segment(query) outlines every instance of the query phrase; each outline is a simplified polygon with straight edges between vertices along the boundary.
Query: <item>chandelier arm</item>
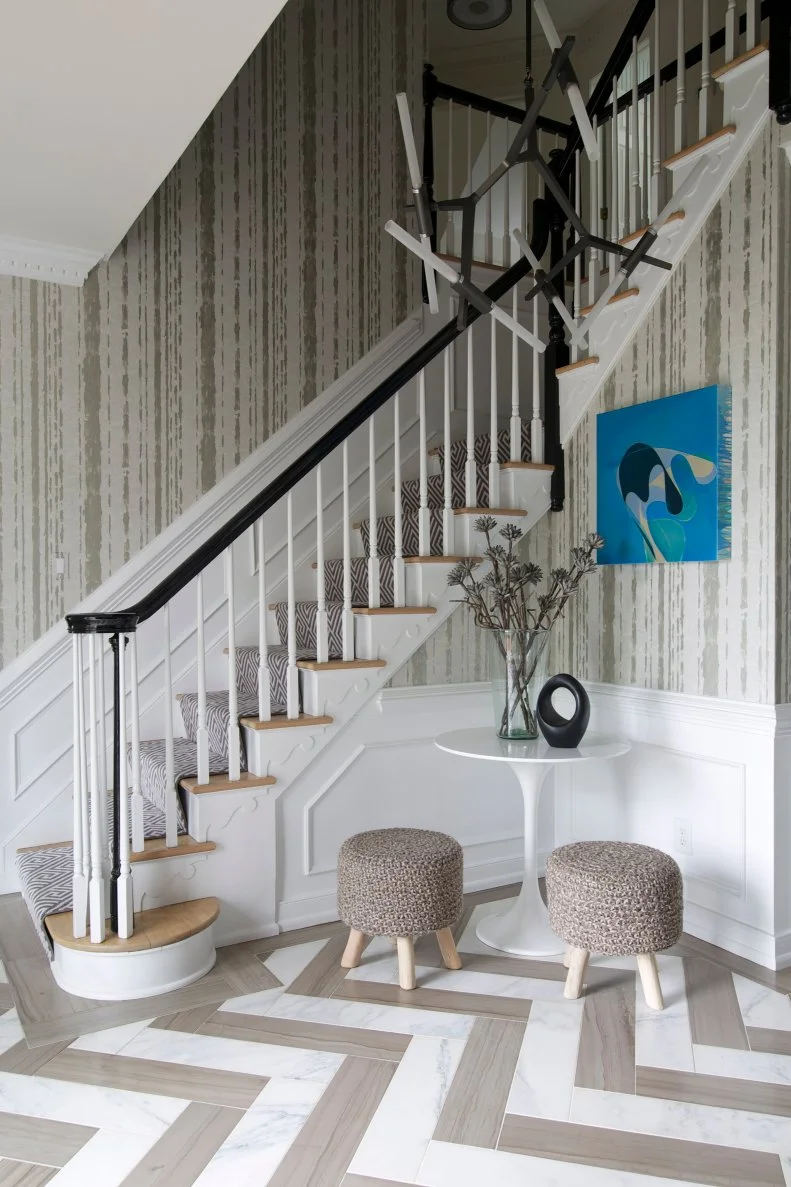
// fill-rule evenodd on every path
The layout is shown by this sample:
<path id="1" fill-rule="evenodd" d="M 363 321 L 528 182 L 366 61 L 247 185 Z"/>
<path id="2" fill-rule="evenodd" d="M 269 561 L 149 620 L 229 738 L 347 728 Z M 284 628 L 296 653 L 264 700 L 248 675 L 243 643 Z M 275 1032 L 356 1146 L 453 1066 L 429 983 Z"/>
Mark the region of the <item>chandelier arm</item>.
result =
<path id="1" fill-rule="evenodd" d="M 536 152 L 532 159 L 532 162 L 542 178 L 553 197 L 580 237 L 589 235 L 580 217 L 574 209 L 555 175 L 540 153 Z"/>

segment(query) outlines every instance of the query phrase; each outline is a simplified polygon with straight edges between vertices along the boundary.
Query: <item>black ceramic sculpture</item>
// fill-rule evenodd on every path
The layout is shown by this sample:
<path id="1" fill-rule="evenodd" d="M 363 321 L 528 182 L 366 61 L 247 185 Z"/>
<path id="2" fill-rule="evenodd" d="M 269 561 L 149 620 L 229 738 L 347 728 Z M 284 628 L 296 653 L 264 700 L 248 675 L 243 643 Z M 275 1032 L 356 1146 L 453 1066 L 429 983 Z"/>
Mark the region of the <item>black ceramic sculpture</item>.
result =
<path id="1" fill-rule="evenodd" d="M 543 686 L 538 696 L 536 706 L 536 716 L 540 728 L 549 745 L 559 748 L 574 748 L 578 746 L 588 727 L 590 714 L 590 704 L 588 696 L 584 688 L 578 680 L 569 674 L 561 673 L 550 678 Z M 566 689 L 573 695 L 575 702 L 575 711 L 569 720 L 559 714 L 552 704 L 552 696 L 558 689 Z"/>

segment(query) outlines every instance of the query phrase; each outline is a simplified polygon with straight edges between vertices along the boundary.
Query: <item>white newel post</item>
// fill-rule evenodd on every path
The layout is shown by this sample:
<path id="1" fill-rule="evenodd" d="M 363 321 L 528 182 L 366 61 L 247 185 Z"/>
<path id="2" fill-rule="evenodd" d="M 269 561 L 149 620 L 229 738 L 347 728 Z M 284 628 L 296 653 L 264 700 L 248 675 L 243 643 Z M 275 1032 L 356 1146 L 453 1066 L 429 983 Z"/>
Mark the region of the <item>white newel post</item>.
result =
<path id="1" fill-rule="evenodd" d="M 380 567 L 378 545 L 378 525 L 376 487 L 376 459 L 375 418 L 373 414 L 369 419 L 368 426 L 369 448 L 369 546 L 368 569 L 368 602 L 369 608 L 378 608 L 380 604 Z"/>
<path id="2" fill-rule="evenodd" d="M 400 392 L 396 392 L 393 398 L 394 438 L 394 546 L 393 569 L 393 606 L 402 607 L 406 605 L 405 581 L 405 566 L 403 556 L 403 518 L 402 495 L 401 460 Z"/>
<path id="3" fill-rule="evenodd" d="M 96 635 L 91 633 L 89 637 L 89 711 L 90 765 L 90 873 L 89 893 L 90 937 L 92 943 L 102 943 L 105 938 L 105 893 L 102 864 L 103 857 L 101 820 L 106 811 L 106 791 L 100 792 L 101 769 L 99 755 L 98 701 L 97 690 L 97 658 Z"/>
<path id="4" fill-rule="evenodd" d="M 490 341 L 490 457 L 488 479 L 489 507 L 496 507 L 500 506 L 500 472 L 498 452 L 498 384 L 497 361 L 496 322 L 494 318 L 490 318 L 491 335 Z"/>
<path id="5" fill-rule="evenodd" d="M 342 446 L 342 505 L 343 527 L 343 597 L 342 642 L 343 660 L 348 661 L 353 659 L 355 654 L 354 631 L 354 616 L 352 610 L 351 545 L 350 524 L 348 439 L 344 439 Z"/>
<path id="6" fill-rule="evenodd" d="M 271 688 L 268 658 L 266 562 L 265 544 L 264 519 L 262 515 L 256 523 L 258 564 L 258 630 L 259 652 L 258 679 L 258 716 L 261 721 L 271 721 Z"/>
<path id="7" fill-rule="evenodd" d="M 88 902 L 88 879 L 85 866 L 87 858 L 83 843 L 88 815 L 87 786 L 84 779 L 84 725 L 82 635 L 76 634 L 72 638 L 73 680 L 73 875 L 72 879 L 73 917 L 73 934 L 75 938 L 84 938 L 87 934 Z"/>
<path id="8" fill-rule="evenodd" d="M 289 490 L 286 501 L 287 505 L 287 641 L 288 657 L 287 680 L 287 717 L 292 720 L 299 717 L 299 675 L 297 664 L 295 575 L 293 513 L 293 491 Z"/>
<path id="9" fill-rule="evenodd" d="M 118 923 L 117 933 L 120 939 L 129 939 L 134 932 L 133 910 L 133 886 L 130 859 L 128 774 L 126 754 L 127 728 L 125 661 L 126 636 L 122 633 L 116 636 L 118 673 L 119 746 L 121 759 L 119 766 L 119 819 L 117 823 L 118 831 L 119 871 L 116 887 Z"/>
<path id="10" fill-rule="evenodd" d="M 228 772 L 230 780 L 239 781 L 241 774 L 241 746 L 238 701 L 235 630 L 235 578 L 233 558 L 233 544 L 227 547 L 225 554 L 228 622 L 228 705 L 229 711 L 228 736 Z"/>
<path id="11" fill-rule="evenodd" d="M 420 556 L 427 556 L 431 554 L 430 532 L 430 513 L 428 505 L 428 469 L 425 373 L 425 368 L 419 373 L 418 380 L 419 455 L 419 500 L 418 523 L 418 550 Z"/>
<path id="12" fill-rule="evenodd" d="M 173 722 L 173 695 L 170 614 L 170 606 L 168 602 L 163 608 L 164 682 L 164 710 L 165 722 L 166 770 L 165 812 L 166 818 L 166 847 L 171 848 L 177 846 L 178 828 L 177 805 L 177 791 L 175 783 L 174 729 Z"/>
<path id="13" fill-rule="evenodd" d="M 144 848 L 144 803 L 141 786 L 140 760 L 139 681 L 137 630 L 131 634 L 130 645 L 130 699 L 131 721 L 131 820 L 132 850 L 140 853 Z M 122 764 L 126 761 L 122 750 Z"/>
<path id="14" fill-rule="evenodd" d="M 203 573 L 199 573 L 196 579 L 196 631 L 197 653 L 197 719 L 196 742 L 197 776 L 199 784 L 206 785 L 209 781 L 209 740 L 207 724 L 207 696 L 205 638 L 205 617 Z"/>
<path id="15" fill-rule="evenodd" d="M 329 658 L 329 644 L 328 615 L 326 605 L 325 572 L 322 471 L 320 462 L 316 468 L 316 530 L 317 534 L 316 591 L 317 598 L 316 621 L 316 658 L 318 662 L 327 662 Z"/>
<path id="16" fill-rule="evenodd" d="M 105 914 L 109 915 L 110 904 L 109 897 L 111 860 L 110 834 L 108 829 L 107 796 L 110 784 L 108 777 L 105 680 L 105 663 L 106 653 L 103 634 L 96 636 L 97 658 L 97 704 L 98 726 L 98 777 L 103 806 L 99 822 L 101 838 L 102 868 L 102 879 L 105 897 Z"/>

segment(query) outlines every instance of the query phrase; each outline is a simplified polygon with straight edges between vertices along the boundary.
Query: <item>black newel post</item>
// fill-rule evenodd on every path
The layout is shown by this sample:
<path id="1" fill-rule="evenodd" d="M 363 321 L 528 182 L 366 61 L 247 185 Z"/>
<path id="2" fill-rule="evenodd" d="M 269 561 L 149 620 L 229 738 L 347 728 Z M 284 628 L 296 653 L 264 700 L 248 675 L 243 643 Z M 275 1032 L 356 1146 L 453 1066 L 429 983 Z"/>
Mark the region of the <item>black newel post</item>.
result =
<path id="1" fill-rule="evenodd" d="M 568 364 L 570 356 L 566 340 L 564 323 L 553 304 L 548 309 L 549 343 L 544 354 L 544 415 L 545 461 L 554 466 L 551 484 L 551 511 L 563 511 L 565 495 L 564 453 L 560 441 L 559 386 L 555 370 Z M 564 256 L 564 232 L 566 216 L 547 189 L 545 197 L 549 206 L 550 240 L 550 268 L 554 267 Z M 553 149 L 550 154 L 550 166 L 556 174 L 565 152 L 561 149 Z M 560 297 L 565 301 L 565 277 L 562 271 L 554 282 Z M 560 177 L 565 190 L 568 185 L 567 179 Z"/>
<path id="2" fill-rule="evenodd" d="M 111 930 L 117 934 L 118 928 L 118 881 L 120 874 L 120 848 L 121 808 L 120 796 L 121 762 L 126 762 L 126 756 L 120 754 L 120 717 L 123 707 L 120 703 L 120 664 L 119 641 L 123 639 L 124 649 L 128 641 L 125 636 L 116 633 L 111 636 L 110 643 L 113 653 L 113 802 L 110 900 Z M 124 826 L 128 828 L 128 822 L 124 822 Z"/>
<path id="3" fill-rule="evenodd" d="M 791 124 L 791 5 L 788 0 L 770 0 L 769 19 L 770 23 L 769 42 L 770 63 L 769 68 L 769 104 L 781 125 Z"/>
<path id="4" fill-rule="evenodd" d="M 424 130 L 422 171 L 431 217 L 432 232 L 431 237 L 432 252 L 437 250 L 437 213 L 434 207 L 435 198 L 434 189 L 434 139 L 433 116 L 437 82 L 433 66 L 427 63 L 424 67 L 423 80 Z M 423 279 L 422 283 L 424 304 L 428 302 L 428 297 L 425 276 L 425 269 L 423 269 Z"/>

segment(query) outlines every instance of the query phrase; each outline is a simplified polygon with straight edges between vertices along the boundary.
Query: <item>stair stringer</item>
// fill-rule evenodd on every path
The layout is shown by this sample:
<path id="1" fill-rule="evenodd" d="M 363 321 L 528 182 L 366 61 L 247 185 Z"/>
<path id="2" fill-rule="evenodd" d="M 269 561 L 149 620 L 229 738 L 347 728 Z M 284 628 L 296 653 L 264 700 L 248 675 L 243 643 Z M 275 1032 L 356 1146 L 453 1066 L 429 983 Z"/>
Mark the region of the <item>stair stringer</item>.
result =
<path id="1" fill-rule="evenodd" d="M 698 149 L 669 165 L 676 189 L 705 156 L 708 166 L 691 189 L 685 192 L 679 204 L 684 213 L 683 220 L 667 223 L 660 232 L 653 254 L 668 260 L 674 266 L 670 272 L 645 264 L 638 266 L 628 283 L 639 289 L 639 294 L 628 301 L 609 306 L 592 328 L 589 337 L 589 354 L 599 361 L 559 375 L 561 442 L 566 445 L 589 407 L 650 313 L 676 268 L 745 159 L 752 146 L 773 118 L 768 105 L 768 51 L 764 51 L 737 64 L 719 79 L 724 92 L 724 126 L 735 124 L 735 132 Z"/>

